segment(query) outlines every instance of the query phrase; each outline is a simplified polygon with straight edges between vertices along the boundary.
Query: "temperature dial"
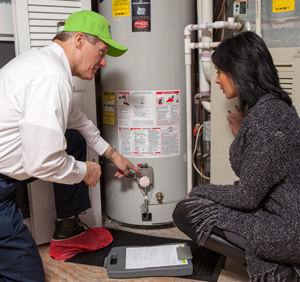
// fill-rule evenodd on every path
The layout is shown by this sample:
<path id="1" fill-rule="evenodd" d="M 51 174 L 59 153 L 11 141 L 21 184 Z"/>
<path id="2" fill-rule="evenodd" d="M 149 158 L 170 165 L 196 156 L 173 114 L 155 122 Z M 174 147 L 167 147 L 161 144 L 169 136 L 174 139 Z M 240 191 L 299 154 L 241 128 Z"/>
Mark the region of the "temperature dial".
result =
<path id="1" fill-rule="evenodd" d="M 140 178 L 139 181 L 139 185 L 144 188 L 147 188 L 150 184 L 150 179 L 146 176 L 144 176 Z"/>

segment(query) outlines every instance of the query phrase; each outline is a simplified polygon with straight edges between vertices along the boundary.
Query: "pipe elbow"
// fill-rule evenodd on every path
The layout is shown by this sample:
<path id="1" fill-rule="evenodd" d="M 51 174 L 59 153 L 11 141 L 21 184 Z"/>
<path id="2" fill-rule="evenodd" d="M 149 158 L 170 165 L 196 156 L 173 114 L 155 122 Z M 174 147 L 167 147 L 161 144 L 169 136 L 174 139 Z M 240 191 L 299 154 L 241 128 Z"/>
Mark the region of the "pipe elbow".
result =
<path id="1" fill-rule="evenodd" d="M 192 28 L 193 24 L 190 24 L 186 26 L 184 30 L 184 36 L 190 36 L 193 29 Z"/>
<path id="2" fill-rule="evenodd" d="M 202 101 L 201 103 L 203 107 L 206 111 L 210 113 L 211 111 L 211 103 L 208 101 Z"/>

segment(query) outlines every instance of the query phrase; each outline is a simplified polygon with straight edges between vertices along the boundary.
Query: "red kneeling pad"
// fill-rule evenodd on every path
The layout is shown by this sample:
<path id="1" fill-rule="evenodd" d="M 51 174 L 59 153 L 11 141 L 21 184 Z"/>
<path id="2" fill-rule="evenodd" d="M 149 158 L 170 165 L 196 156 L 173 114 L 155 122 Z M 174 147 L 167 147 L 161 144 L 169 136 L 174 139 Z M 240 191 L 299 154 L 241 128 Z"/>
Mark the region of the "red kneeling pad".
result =
<path id="1" fill-rule="evenodd" d="M 59 240 L 51 240 L 50 246 L 49 253 L 51 257 L 57 260 L 64 260 L 72 257 L 79 253 L 86 252 L 92 252 L 105 247 L 110 244 L 113 240 L 112 236 L 107 229 L 103 228 L 95 227 L 97 228 L 90 229 L 79 235 L 75 237 L 69 239 Z"/>

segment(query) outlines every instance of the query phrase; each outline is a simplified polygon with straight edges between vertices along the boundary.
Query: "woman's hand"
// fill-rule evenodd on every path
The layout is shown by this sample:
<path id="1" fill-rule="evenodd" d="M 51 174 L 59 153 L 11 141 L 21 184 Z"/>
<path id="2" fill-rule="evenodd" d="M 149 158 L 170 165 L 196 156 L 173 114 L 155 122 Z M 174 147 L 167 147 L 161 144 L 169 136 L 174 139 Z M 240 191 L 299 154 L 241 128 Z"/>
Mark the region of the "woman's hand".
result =
<path id="1" fill-rule="evenodd" d="M 229 121 L 229 125 L 231 130 L 234 135 L 235 136 L 236 136 L 239 130 L 241 125 L 244 118 L 243 113 L 239 110 L 237 106 L 236 105 L 236 110 L 237 114 L 233 114 L 230 110 L 228 110 L 228 114 L 227 119 Z"/>

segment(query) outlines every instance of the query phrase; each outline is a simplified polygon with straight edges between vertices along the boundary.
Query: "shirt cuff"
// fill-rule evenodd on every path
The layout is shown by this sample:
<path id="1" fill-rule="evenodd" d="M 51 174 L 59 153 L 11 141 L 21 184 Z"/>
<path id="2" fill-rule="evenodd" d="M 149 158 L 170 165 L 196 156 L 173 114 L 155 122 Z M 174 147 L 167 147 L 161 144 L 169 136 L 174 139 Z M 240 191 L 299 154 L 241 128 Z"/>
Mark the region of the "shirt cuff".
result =
<path id="1" fill-rule="evenodd" d="M 85 163 L 83 162 L 77 161 L 77 165 L 79 170 L 79 173 L 77 178 L 75 182 L 76 183 L 80 183 L 82 181 L 86 174 L 87 168 Z"/>
<path id="2" fill-rule="evenodd" d="M 102 137 L 96 145 L 95 143 L 95 146 L 93 148 L 101 157 L 108 148 L 109 148 L 110 144 L 106 142 Z"/>

